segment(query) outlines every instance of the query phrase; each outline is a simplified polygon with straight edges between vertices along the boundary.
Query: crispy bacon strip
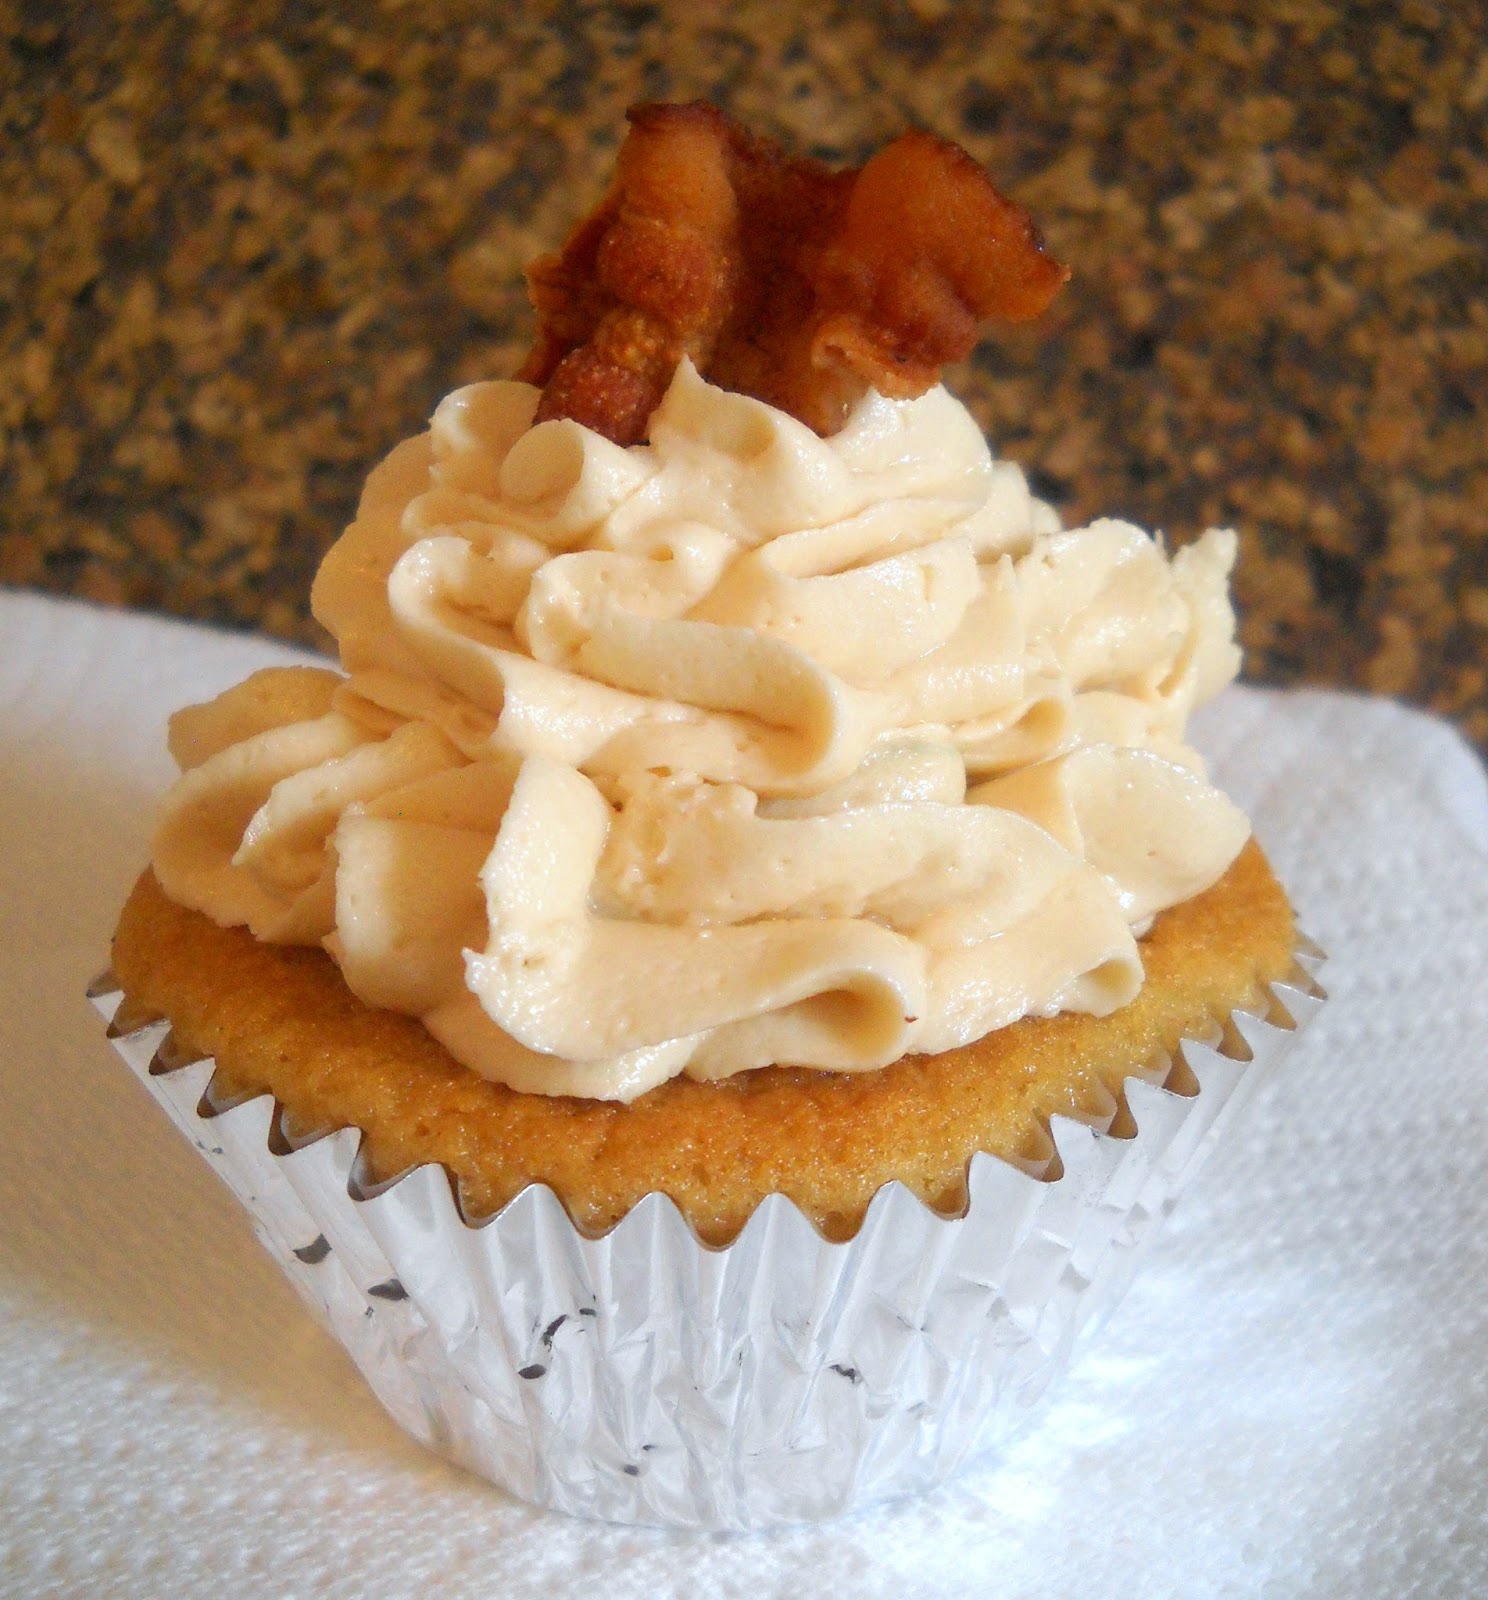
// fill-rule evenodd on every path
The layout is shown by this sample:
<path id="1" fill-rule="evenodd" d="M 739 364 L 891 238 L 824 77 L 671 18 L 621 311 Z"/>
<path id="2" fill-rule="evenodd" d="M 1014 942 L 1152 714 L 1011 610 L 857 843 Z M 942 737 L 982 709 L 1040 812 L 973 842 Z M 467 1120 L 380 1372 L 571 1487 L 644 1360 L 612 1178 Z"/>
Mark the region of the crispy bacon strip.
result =
<path id="1" fill-rule="evenodd" d="M 656 104 L 632 108 L 613 187 L 557 255 L 538 260 L 527 273 L 540 333 L 518 376 L 543 387 L 537 420 L 569 416 L 621 444 L 638 443 L 680 360 L 687 355 L 710 380 L 783 408 L 824 435 L 834 432 L 868 386 L 899 399 L 921 394 L 938 380 L 940 366 L 968 355 L 985 320 L 1024 321 L 1040 314 L 1070 274 L 1046 252 L 1031 218 L 1001 195 L 961 148 L 920 130 L 901 135 L 860 169 L 833 172 L 819 162 L 786 157 L 774 144 L 749 135 L 712 106 Z"/>

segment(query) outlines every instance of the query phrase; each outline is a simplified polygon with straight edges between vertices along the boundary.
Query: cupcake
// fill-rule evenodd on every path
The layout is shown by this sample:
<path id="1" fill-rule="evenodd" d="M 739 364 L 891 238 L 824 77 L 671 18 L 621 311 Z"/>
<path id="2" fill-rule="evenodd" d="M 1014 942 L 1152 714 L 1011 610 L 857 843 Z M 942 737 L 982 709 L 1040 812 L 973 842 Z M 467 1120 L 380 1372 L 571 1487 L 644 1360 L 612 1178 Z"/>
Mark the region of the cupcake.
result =
<path id="1" fill-rule="evenodd" d="M 1226 587 L 1236 541 L 1217 530 L 1175 553 L 1119 520 L 1066 531 L 935 380 L 987 318 L 1034 316 L 1064 279 L 1028 223 L 954 146 L 908 134 L 855 174 L 789 160 L 702 107 L 637 111 L 612 194 L 532 280 L 541 336 L 521 378 L 459 389 L 370 476 L 356 519 L 319 570 L 312 605 L 339 645 L 340 668 L 270 670 L 171 721 L 180 768 L 96 997 L 122 1052 L 249 1207 L 267 1244 L 400 1421 L 432 1446 L 539 1504 L 610 1519 L 733 1529 L 820 1516 L 931 1484 L 1022 1422 L 1081 1330 L 1112 1305 L 1143 1239 L 1316 999 L 1312 955 L 1242 815 L 1208 780 L 1183 728 L 1239 666 Z"/>

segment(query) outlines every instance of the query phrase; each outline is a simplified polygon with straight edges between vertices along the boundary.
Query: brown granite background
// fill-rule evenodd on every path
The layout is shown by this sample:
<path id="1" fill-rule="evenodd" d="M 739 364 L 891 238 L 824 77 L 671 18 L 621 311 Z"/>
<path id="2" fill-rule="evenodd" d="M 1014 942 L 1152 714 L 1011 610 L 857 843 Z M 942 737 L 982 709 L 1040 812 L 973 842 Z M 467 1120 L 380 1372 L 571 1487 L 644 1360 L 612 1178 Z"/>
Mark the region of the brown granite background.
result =
<path id="1" fill-rule="evenodd" d="M 332 7 L 285 0 L 116 0 L 112 5 L 0 0 L 0 581 L 316 640 L 305 598 L 314 565 L 349 516 L 365 470 L 459 382 L 510 372 L 530 332 L 519 269 L 598 196 L 630 101 L 706 96 L 797 149 L 852 162 L 912 121 L 962 140 L 1041 221 L 1076 277 L 1039 330 L 994 338 L 955 381 L 994 438 L 1075 521 L 1108 510 L 1187 538 L 1211 521 L 1237 525 L 1244 539 L 1238 589 L 1253 678 L 1351 684 L 1437 707 L 1488 749 L 1488 10 L 1483 3 L 1236 0 L 1169 7 L 1132 0 L 785 4 L 393 3 Z"/>

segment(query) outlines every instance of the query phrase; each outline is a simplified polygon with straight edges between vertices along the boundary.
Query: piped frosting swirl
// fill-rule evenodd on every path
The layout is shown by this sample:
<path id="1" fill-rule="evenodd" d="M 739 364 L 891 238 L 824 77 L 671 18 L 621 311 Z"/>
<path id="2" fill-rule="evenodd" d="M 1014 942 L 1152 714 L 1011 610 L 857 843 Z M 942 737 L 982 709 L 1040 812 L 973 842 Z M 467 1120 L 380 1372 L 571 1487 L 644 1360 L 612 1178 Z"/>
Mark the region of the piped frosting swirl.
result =
<path id="1" fill-rule="evenodd" d="M 326 557 L 313 589 L 314 612 L 337 638 L 343 670 L 275 669 L 173 719 L 171 746 L 184 771 L 164 803 L 154 845 L 155 872 L 173 899 L 266 940 L 324 944 L 361 1000 L 415 1014 L 469 1068 L 525 1091 L 629 1099 L 680 1071 L 707 1079 L 778 1062 L 849 1072 L 955 1047 L 1030 1014 L 1113 1011 L 1142 983 L 1139 933 L 1152 916 L 1217 880 L 1249 832 L 1182 738 L 1188 714 L 1232 677 L 1238 664 L 1227 587 L 1234 535 L 1214 530 L 1170 557 L 1142 530 L 1111 519 L 1066 532 L 1013 465 L 995 461 L 966 411 L 939 388 L 912 402 L 866 397 L 842 431 L 825 439 L 770 406 L 709 386 L 684 363 L 651 423 L 649 444 L 622 449 L 568 420 L 531 425 L 537 391 L 521 383 L 481 383 L 446 398 L 426 434 L 400 445 L 370 477 L 356 520 Z"/>

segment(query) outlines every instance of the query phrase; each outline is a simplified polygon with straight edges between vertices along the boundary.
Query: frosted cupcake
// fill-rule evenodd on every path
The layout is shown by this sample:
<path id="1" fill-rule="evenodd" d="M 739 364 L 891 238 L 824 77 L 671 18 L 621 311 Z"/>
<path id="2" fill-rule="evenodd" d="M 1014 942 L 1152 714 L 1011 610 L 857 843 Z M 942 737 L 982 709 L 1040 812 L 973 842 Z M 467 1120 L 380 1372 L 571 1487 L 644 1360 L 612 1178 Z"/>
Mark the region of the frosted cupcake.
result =
<path id="1" fill-rule="evenodd" d="M 733 1527 L 833 1513 L 862 1498 L 927 1485 L 1021 1419 L 1081 1325 L 1111 1302 L 1135 1243 L 1289 1034 L 1311 991 L 1289 908 L 1237 809 L 1209 783 L 1184 726 L 1238 667 L 1227 588 L 1234 536 L 1213 531 L 1175 554 L 1121 521 L 1066 532 L 943 389 L 892 399 L 866 387 L 826 436 L 776 406 L 705 379 L 684 356 L 627 447 L 571 416 L 544 416 L 552 386 L 497 381 L 458 391 L 371 475 L 358 515 L 317 576 L 313 609 L 338 642 L 341 669 L 272 671 L 172 719 L 171 748 L 182 768 L 115 940 L 120 1043 L 185 1126 L 209 1116 L 224 1175 L 249 1201 L 276 1255 L 340 1334 L 394 1414 L 435 1446 L 540 1503 L 622 1519 Z"/>

